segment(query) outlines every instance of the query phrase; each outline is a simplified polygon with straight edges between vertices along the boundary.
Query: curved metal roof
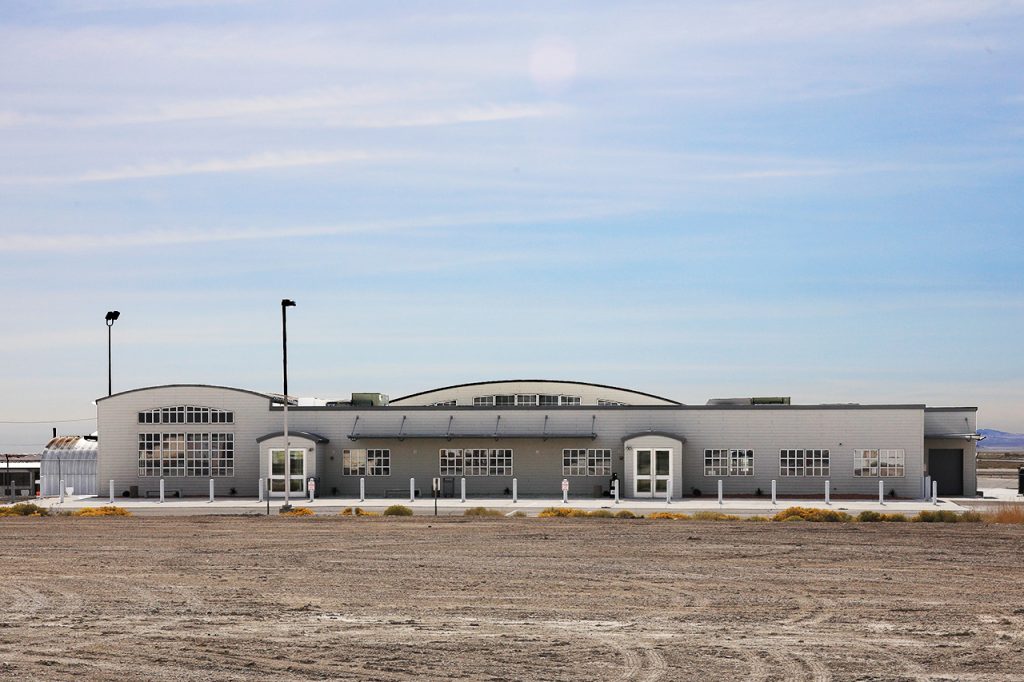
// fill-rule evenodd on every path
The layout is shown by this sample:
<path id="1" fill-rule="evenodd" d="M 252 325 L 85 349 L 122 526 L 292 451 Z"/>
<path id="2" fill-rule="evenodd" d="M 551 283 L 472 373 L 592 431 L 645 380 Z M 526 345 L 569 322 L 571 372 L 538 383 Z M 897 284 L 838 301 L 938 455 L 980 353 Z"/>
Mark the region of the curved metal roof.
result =
<path id="1" fill-rule="evenodd" d="M 555 384 L 576 385 L 615 390 L 660 400 L 673 405 L 679 405 L 683 403 L 657 395 L 615 386 L 588 382 L 565 380 L 537 379 L 506 379 L 502 380 L 494 380 L 457 384 L 426 390 L 392 399 L 391 403 L 426 395 L 433 393 L 460 388 L 498 384 L 517 383 L 534 383 Z"/>
<path id="2" fill-rule="evenodd" d="M 671 439 L 679 441 L 681 443 L 686 443 L 686 438 L 681 434 L 666 431 L 656 430 L 649 431 L 636 432 L 625 435 L 620 439 L 624 443 L 630 440 L 637 438 L 649 436 L 657 436 Z"/>
<path id="3" fill-rule="evenodd" d="M 219 385 L 197 384 L 165 384 L 131 389 L 96 399 L 97 403 L 104 400 L 121 396 L 132 393 L 157 389 L 172 388 L 202 388 L 226 390 L 245 393 L 269 399 L 279 398 L 276 394 L 259 392 L 247 389 Z"/>
<path id="4" fill-rule="evenodd" d="M 289 430 L 289 438 L 293 437 L 302 438 L 318 443 L 329 443 L 329 438 L 312 432 L 302 431 L 293 431 Z M 255 442 L 260 443 L 273 438 L 284 436 L 283 430 L 266 434 L 257 438 Z"/>

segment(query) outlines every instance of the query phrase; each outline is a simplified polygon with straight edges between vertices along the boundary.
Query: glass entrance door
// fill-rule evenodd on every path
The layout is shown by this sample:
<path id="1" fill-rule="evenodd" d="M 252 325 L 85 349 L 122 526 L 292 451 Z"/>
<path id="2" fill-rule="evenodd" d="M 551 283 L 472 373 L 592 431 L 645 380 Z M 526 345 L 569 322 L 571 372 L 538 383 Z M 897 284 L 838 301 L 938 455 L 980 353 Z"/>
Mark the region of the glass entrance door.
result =
<path id="1" fill-rule="evenodd" d="M 634 450 L 634 497 L 663 497 L 667 495 L 668 482 L 671 476 L 671 449 L 657 449 L 646 448 Z"/>
<path id="2" fill-rule="evenodd" d="M 306 468 L 306 449 L 290 449 L 289 465 L 286 473 L 285 460 L 285 452 L 283 448 L 269 450 L 270 466 L 270 495 L 279 497 L 284 495 L 285 486 L 289 485 L 289 495 L 295 495 L 302 496 L 305 490 Z"/>

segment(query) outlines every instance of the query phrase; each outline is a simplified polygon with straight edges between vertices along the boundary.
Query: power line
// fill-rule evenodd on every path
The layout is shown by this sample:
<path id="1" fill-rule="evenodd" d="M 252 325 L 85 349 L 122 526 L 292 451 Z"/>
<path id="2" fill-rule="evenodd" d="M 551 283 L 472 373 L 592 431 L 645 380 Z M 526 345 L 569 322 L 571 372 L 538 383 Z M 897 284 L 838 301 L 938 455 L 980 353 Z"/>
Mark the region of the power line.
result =
<path id="1" fill-rule="evenodd" d="M 53 420 L 18 421 L 0 421 L 0 424 L 42 424 L 65 423 L 75 422 L 96 421 L 96 417 L 91 417 L 89 418 Z"/>

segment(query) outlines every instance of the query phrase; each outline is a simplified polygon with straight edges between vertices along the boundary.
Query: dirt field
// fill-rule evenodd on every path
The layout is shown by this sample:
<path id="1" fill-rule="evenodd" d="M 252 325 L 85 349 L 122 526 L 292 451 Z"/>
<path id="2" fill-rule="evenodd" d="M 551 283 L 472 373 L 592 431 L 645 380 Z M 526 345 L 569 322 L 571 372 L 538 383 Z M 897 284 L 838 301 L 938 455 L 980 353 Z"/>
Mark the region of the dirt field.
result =
<path id="1" fill-rule="evenodd" d="M 787 524 L 551 519 L 398 519 L 189 517 L 130 519 L 0 519 L 0 555 L 5 576 L 0 588 L 0 679 L 332 679 L 603 680 L 712 679 L 1024 680 L 1024 528 L 973 524 Z"/>

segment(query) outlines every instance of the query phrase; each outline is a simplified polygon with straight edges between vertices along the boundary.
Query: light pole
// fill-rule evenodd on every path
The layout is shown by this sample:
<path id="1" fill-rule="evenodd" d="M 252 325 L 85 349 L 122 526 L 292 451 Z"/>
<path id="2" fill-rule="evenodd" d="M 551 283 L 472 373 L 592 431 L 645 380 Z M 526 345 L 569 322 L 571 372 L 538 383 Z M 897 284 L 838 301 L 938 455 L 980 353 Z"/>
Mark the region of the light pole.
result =
<path id="1" fill-rule="evenodd" d="M 106 314 L 105 319 L 108 330 L 108 396 L 112 394 L 112 381 L 111 358 L 111 329 L 114 322 L 119 318 L 120 312 L 115 310 L 116 311 L 108 311 Z"/>
<path id="2" fill-rule="evenodd" d="M 294 300 L 282 299 L 281 303 L 282 321 L 283 360 L 284 424 L 283 434 L 284 438 L 284 462 L 285 472 L 284 483 L 285 495 L 284 510 L 290 507 L 289 503 L 291 472 L 290 447 L 288 425 L 288 405 L 289 401 L 288 392 L 287 357 L 287 340 L 286 311 L 288 307 L 294 307 L 296 304 Z"/>

